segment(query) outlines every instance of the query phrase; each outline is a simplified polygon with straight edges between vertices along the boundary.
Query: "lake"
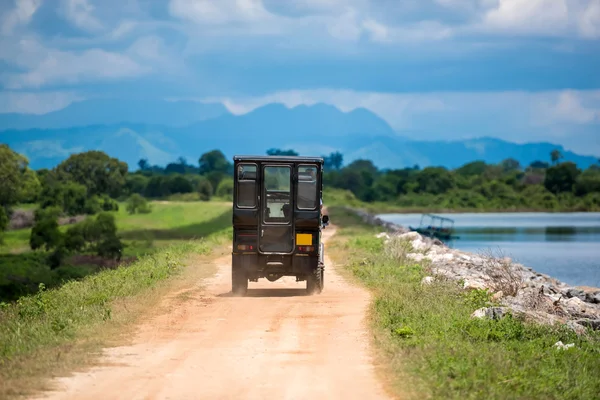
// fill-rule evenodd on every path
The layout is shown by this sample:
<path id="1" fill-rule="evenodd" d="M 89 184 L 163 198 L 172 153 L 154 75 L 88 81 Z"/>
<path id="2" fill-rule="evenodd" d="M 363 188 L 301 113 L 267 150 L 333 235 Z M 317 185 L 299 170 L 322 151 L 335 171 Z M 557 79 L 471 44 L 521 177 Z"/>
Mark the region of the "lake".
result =
<path id="1" fill-rule="evenodd" d="M 517 262 L 558 279 L 570 285 L 582 285 L 600 287 L 600 213 L 468 213 L 446 214 L 437 214 L 455 220 L 455 234 L 460 237 L 447 244 L 452 248 L 479 254 L 492 251 L 494 255 L 502 255 L 510 257 Z M 420 224 L 421 214 L 383 214 L 378 217 L 399 225 L 416 227 Z"/>

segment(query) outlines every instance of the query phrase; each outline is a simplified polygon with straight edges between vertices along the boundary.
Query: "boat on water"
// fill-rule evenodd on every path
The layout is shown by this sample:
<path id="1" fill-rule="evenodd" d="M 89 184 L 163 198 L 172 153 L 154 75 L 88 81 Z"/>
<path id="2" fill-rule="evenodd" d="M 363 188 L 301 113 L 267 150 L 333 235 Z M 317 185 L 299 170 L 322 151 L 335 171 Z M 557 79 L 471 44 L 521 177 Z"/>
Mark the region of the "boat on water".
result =
<path id="1" fill-rule="evenodd" d="M 423 214 L 420 222 L 420 226 L 415 228 L 416 227 L 409 226 L 410 230 L 431 238 L 436 238 L 442 241 L 448 241 L 459 238 L 458 236 L 454 236 L 454 220 L 436 215 L 432 214 Z"/>

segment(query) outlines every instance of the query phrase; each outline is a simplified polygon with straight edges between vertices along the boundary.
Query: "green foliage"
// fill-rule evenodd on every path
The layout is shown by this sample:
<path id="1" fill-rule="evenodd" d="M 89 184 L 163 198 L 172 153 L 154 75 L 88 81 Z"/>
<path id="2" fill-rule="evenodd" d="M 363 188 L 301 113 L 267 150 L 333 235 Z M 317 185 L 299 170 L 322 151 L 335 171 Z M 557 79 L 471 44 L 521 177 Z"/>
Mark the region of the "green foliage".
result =
<path id="1" fill-rule="evenodd" d="M 285 150 L 272 148 L 272 149 L 267 150 L 266 154 L 268 155 L 275 156 L 296 156 L 300 155 L 295 151 L 290 149 L 289 150 Z"/>
<path id="2" fill-rule="evenodd" d="M 572 191 L 578 177 L 581 172 L 573 162 L 564 162 L 557 165 L 555 165 L 547 169 L 544 182 L 546 189 L 553 193 L 568 192 Z"/>
<path id="3" fill-rule="evenodd" d="M 371 308 L 371 320 L 376 342 L 397 374 L 398 385 L 401 389 L 409 376 L 413 386 L 419 394 L 416 398 L 453 399 L 475 398 L 496 399 L 515 398 L 566 399 L 595 399 L 600 391 L 600 381 L 596 378 L 600 365 L 600 334 L 589 331 L 590 337 L 580 336 L 562 326 L 543 326 L 525 322 L 509 314 L 499 320 L 470 318 L 471 313 L 480 307 L 491 306 L 491 293 L 481 290 L 466 292 L 457 284 L 450 281 L 437 280 L 427 286 L 420 283 L 427 274 L 426 268 L 407 259 L 393 258 L 373 243 L 373 231 L 345 215 L 335 206 L 330 211 L 331 218 L 340 226 L 341 235 L 330 244 L 329 253 L 339 265 L 344 266 L 373 291 L 373 302 Z M 560 340 L 565 343 L 575 343 L 574 347 L 567 351 L 558 351 L 553 344 Z"/>
<path id="4" fill-rule="evenodd" d="M 31 230 L 30 241 L 30 246 L 32 250 L 44 249 L 48 251 L 58 246 L 62 241 L 62 234 L 59 230 L 58 219 L 59 212 L 57 208 L 52 207 L 41 210 L 36 210 L 35 219 L 35 223 Z"/>
<path id="5" fill-rule="evenodd" d="M 232 178 L 224 178 L 219 184 L 216 191 L 216 196 L 220 198 L 229 200 L 229 201 L 233 200 L 233 198 L 234 182 Z"/>
<path id="6" fill-rule="evenodd" d="M 196 188 L 196 190 L 199 196 L 200 200 L 205 201 L 209 201 L 213 194 L 213 185 L 209 179 L 202 179 L 197 183 Z"/>
<path id="7" fill-rule="evenodd" d="M 55 170 L 58 180 L 65 182 L 74 182 L 87 187 L 87 193 L 91 196 L 105 194 L 115 198 L 120 195 L 125 187 L 128 168 L 127 164 L 100 151 L 88 151 L 83 153 L 74 154 L 58 165 Z"/>
<path id="8" fill-rule="evenodd" d="M 144 257 L 129 267 L 103 271 L 95 275 L 90 275 L 81 280 L 68 282 L 58 289 L 46 290 L 44 285 L 40 285 L 40 289 L 36 294 L 21 298 L 15 303 L 0 307 L 0 363 L 4 367 L 13 360 L 17 361 L 19 357 L 32 356 L 37 350 L 46 346 L 55 346 L 75 338 L 78 333 L 94 324 L 99 324 L 111 319 L 114 305 L 112 300 L 133 296 L 180 272 L 185 258 L 189 253 L 206 254 L 212 248 L 204 242 L 194 244 L 186 243 L 175 245 L 155 254 Z"/>
<path id="9" fill-rule="evenodd" d="M 151 212 L 151 208 L 146 199 L 139 194 L 135 193 L 135 194 L 131 195 L 127 202 L 127 213 L 132 214 L 139 213 L 146 214 Z"/>
<path id="10" fill-rule="evenodd" d="M 594 168 L 589 168 L 581 173 L 577 178 L 575 185 L 575 191 L 576 195 L 580 196 L 584 196 L 588 194 L 596 193 L 600 193 L 600 169 Z"/>
<path id="11" fill-rule="evenodd" d="M 39 184 L 35 173 L 28 168 L 28 162 L 26 158 L 10 149 L 8 145 L 4 144 L 0 144 L 0 207 L 8 207 L 23 201 L 30 201 L 35 200 Z"/>
<path id="12" fill-rule="evenodd" d="M 231 172 L 232 165 L 227 159 L 223 153 L 219 150 L 212 150 L 202 155 L 199 159 L 199 170 L 201 174 L 207 174 L 213 172 L 220 172 L 225 174 Z"/>
<path id="13" fill-rule="evenodd" d="M 7 229 L 10 221 L 7 213 L 5 208 L 1 206 L 0 207 L 0 233 Z"/>

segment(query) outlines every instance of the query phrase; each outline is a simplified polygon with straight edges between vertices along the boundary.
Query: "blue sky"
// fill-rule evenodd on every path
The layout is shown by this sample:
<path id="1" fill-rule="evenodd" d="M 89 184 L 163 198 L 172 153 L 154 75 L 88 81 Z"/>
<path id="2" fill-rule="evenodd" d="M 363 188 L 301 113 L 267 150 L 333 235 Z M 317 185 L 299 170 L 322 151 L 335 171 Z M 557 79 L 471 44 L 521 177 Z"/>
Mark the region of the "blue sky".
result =
<path id="1" fill-rule="evenodd" d="M 428 139 L 455 139 L 490 135 L 518 142 L 545 140 L 555 142 L 582 154 L 600 154 L 600 0 L 196 0 L 5 0 L 0 3 L 0 112 L 43 113 L 62 108 L 74 101 L 100 96 L 129 98 L 146 97 L 223 102 L 234 113 L 244 113 L 273 100 L 291 106 L 325 101 L 345 110 L 363 106 L 382 116 L 402 135 Z"/>

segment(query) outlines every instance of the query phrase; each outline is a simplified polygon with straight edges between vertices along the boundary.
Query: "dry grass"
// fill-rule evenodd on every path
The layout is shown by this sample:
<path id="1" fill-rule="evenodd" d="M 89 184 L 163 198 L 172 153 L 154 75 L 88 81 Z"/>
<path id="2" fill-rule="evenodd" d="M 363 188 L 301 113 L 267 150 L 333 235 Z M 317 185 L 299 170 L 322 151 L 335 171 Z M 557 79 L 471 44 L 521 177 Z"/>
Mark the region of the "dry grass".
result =
<path id="1" fill-rule="evenodd" d="M 497 255 L 491 250 L 486 250 L 481 255 L 484 261 L 483 266 L 483 270 L 489 278 L 489 287 L 495 292 L 502 291 L 505 296 L 516 296 L 524 283 L 524 279 L 521 269 L 514 264 L 510 258 L 505 256 L 500 250 Z"/>

